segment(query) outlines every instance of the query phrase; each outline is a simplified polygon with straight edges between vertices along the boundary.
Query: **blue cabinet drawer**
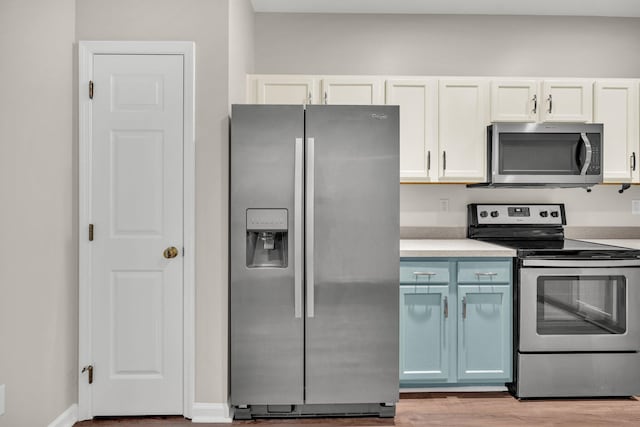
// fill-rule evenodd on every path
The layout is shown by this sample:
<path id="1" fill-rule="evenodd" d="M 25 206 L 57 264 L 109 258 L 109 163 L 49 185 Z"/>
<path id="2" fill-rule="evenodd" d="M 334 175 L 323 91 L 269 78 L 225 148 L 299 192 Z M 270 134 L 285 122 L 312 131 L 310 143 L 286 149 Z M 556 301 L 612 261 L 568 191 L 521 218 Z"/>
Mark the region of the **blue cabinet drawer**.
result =
<path id="1" fill-rule="evenodd" d="M 502 261 L 462 261 L 458 262 L 458 283 L 485 283 L 489 284 L 496 283 L 510 283 L 512 278 L 512 264 L 510 260 Z"/>
<path id="2" fill-rule="evenodd" d="M 400 265 L 400 282 L 404 284 L 412 284 L 449 283 L 450 279 L 450 265 L 448 261 L 438 262 L 440 261 L 423 261 L 401 260 Z"/>

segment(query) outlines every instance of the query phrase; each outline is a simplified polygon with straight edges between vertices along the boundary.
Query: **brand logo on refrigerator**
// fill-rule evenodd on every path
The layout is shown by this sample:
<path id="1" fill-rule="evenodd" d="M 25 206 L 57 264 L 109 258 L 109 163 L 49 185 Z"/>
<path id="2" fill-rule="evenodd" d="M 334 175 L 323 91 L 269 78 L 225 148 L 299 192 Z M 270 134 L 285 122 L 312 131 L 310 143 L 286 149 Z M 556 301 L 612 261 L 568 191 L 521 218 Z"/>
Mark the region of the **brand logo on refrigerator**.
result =
<path id="1" fill-rule="evenodd" d="M 372 115 L 371 113 L 371 117 L 375 119 L 382 120 L 386 119 L 389 117 L 385 114 L 377 114 L 373 113 Z"/>

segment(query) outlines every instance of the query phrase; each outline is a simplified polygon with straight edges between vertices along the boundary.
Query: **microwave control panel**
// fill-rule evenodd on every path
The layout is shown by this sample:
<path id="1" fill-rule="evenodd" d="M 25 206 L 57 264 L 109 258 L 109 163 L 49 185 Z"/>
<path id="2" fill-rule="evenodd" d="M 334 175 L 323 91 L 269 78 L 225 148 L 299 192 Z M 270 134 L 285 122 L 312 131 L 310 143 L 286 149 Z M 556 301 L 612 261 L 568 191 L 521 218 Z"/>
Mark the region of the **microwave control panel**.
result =
<path id="1" fill-rule="evenodd" d="M 500 204 L 478 204 L 473 206 L 472 212 L 475 217 L 475 223 L 479 225 L 561 225 L 565 224 L 564 204 L 520 204 L 516 205 Z"/>
<path id="2" fill-rule="evenodd" d="M 600 144 L 593 144 L 592 149 L 591 162 L 589 166 L 586 171 L 586 175 L 601 175 L 601 161 L 602 155 L 600 147 Z"/>

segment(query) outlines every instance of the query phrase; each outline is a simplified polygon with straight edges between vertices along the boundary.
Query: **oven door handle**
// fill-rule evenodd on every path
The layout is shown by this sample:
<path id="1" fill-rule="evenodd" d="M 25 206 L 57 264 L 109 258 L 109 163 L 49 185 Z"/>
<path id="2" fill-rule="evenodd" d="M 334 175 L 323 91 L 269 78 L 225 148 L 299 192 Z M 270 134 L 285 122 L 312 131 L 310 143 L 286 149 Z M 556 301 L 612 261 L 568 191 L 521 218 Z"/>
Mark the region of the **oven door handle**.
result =
<path id="1" fill-rule="evenodd" d="M 585 158 L 580 174 L 582 175 L 586 175 L 588 169 L 591 164 L 592 160 L 592 146 L 585 132 L 580 133 L 581 141 L 585 148 Z M 582 150 L 580 150 L 579 158 L 582 158 Z"/>
<path id="2" fill-rule="evenodd" d="M 605 259 L 587 260 L 571 260 L 549 259 L 524 259 L 521 264 L 525 267 L 567 267 L 574 268 L 609 267 L 635 267 L 640 266 L 640 259 L 617 260 L 613 259 L 609 260 Z"/>

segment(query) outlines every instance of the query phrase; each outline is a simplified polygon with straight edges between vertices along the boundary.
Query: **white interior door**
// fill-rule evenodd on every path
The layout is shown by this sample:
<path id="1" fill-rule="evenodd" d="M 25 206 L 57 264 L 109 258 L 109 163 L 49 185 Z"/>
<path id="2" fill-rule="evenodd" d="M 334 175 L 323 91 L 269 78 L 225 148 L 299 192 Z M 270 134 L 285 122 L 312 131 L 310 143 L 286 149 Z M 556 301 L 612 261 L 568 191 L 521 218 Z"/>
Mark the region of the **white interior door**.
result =
<path id="1" fill-rule="evenodd" d="M 183 55 L 95 55 L 93 66 L 94 95 L 92 108 L 91 203 L 91 221 L 94 225 L 91 260 L 91 300 L 93 375 L 92 391 L 92 415 L 183 414 L 183 113 L 184 109 L 183 76 Z M 177 248 L 176 256 L 164 251 L 169 247 Z"/>

